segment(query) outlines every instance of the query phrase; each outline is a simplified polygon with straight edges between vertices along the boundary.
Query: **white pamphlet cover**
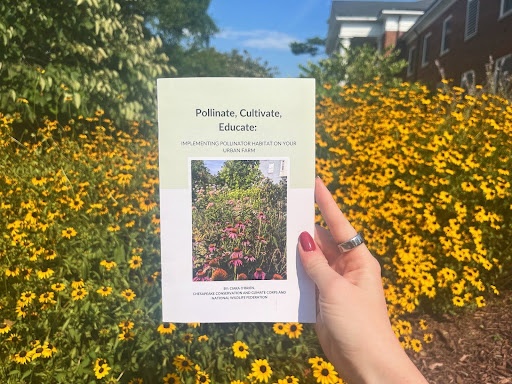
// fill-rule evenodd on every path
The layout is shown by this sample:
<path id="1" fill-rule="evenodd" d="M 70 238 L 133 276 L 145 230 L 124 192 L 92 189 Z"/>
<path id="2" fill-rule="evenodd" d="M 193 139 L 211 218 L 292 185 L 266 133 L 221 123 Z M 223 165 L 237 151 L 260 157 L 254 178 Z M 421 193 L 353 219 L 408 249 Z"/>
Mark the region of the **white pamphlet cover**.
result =
<path id="1" fill-rule="evenodd" d="M 297 252 L 297 238 L 302 231 L 313 232 L 314 214 L 315 142 L 315 84 L 313 79 L 199 78 L 158 79 L 158 107 L 160 182 L 160 200 L 163 322 L 315 322 L 315 300 L 314 283 L 304 274 Z"/>

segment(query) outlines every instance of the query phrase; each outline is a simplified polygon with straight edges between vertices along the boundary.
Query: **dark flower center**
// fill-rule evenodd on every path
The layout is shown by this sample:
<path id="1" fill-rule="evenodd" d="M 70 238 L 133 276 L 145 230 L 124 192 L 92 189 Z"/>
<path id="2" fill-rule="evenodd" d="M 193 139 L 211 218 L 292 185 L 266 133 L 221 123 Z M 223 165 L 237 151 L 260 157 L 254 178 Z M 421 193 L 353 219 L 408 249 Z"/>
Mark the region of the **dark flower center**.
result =
<path id="1" fill-rule="evenodd" d="M 260 371 L 261 373 L 265 373 L 267 369 L 266 366 L 260 366 Z"/>
<path id="2" fill-rule="evenodd" d="M 242 346 L 240 346 L 239 349 L 240 352 L 242 352 L 246 349 Z"/>
<path id="3" fill-rule="evenodd" d="M 19 354 L 19 356 L 23 358 L 24 357 L 28 354 L 27 353 L 26 351 L 21 351 Z"/>
<path id="4" fill-rule="evenodd" d="M 43 348 L 41 347 L 40 347 L 36 349 L 36 353 L 40 354 L 41 353 L 43 352 Z"/>
<path id="5" fill-rule="evenodd" d="M 326 376 L 325 377 L 329 376 L 329 370 L 325 368 L 321 370 L 321 371 L 322 376 Z"/>
<path id="6" fill-rule="evenodd" d="M 204 383 L 208 380 L 207 379 L 205 376 L 201 376 L 199 380 L 200 382 Z"/>
<path id="7" fill-rule="evenodd" d="M 293 332 L 297 331 L 297 326 L 296 325 L 292 325 L 290 328 L 291 331 Z"/>

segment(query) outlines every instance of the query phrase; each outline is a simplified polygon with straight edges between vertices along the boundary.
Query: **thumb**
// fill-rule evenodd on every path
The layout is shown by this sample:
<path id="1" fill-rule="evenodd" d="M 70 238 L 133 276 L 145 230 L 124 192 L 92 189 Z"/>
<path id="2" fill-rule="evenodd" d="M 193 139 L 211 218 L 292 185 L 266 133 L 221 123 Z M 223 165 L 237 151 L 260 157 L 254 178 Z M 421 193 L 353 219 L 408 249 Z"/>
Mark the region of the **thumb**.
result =
<path id="1" fill-rule="evenodd" d="M 340 284 L 344 285 L 348 283 L 345 279 L 330 266 L 325 256 L 312 237 L 308 232 L 302 232 L 299 237 L 299 246 L 298 246 L 300 258 L 305 271 L 314 282 L 318 288 L 320 293 L 325 293 L 332 289 L 336 285 Z"/>

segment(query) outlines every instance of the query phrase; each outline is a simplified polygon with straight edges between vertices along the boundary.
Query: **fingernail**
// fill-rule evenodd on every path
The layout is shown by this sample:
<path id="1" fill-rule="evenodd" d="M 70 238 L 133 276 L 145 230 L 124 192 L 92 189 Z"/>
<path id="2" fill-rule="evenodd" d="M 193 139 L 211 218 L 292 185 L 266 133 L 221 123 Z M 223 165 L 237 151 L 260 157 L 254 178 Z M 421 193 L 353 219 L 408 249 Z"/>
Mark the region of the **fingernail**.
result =
<path id="1" fill-rule="evenodd" d="M 307 252 L 314 251 L 316 248 L 315 243 L 313 239 L 309 233 L 305 231 L 301 233 L 299 237 L 299 241 L 303 250 Z"/>

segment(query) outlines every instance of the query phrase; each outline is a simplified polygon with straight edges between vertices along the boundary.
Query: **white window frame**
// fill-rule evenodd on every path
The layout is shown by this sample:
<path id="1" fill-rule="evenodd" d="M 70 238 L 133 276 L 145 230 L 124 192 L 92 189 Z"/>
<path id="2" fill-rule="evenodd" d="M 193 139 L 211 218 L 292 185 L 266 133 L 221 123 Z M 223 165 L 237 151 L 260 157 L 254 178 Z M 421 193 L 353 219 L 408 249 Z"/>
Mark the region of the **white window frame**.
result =
<path id="1" fill-rule="evenodd" d="M 474 36 L 478 33 L 479 13 L 479 0 L 467 0 L 466 18 L 465 27 L 465 40 L 467 40 L 473 37 Z M 474 22 L 474 26 L 475 30 L 470 32 L 468 28 L 471 24 L 470 23 L 470 17 L 472 16 L 476 17 L 475 18 Z M 470 9 L 471 5 L 476 3 L 476 13 L 477 14 L 473 15 L 470 14 Z"/>
<path id="2" fill-rule="evenodd" d="M 411 76 L 414 74 L 415 70 L 415 63 L 417 46 L 412 46 L 409 48 L 408 57 L 407 76 Z"/>
<path id="3" fill-rule="evenodd" d="M 443 24 L 441 42 L 441 46 L 440 55 L 446 54 L 446 53 L 450 51 L 450 47 L 446 47 L 446 44 L 447 36 L 450 36 L 454 35 L 453 34 L 453 26 L 451 26 L 449 32 L 448 30 L 448 35 L 447 34 L 447 27 L 448 23 L 452 23 L 453 18 L 452 14 L 444 19 Z"/>
<path id="4" fill-rule="evenodd" d="M 423 68 L 429 64 L 428 56 L 429 50 L 429 41 L 432 34 L 431 32 L 426 33 L 423 38 L 422 49 L 422 55 L 421 64 Z"/>
<path id="5" fill-rule="evenodd" d="M 508 5 L 509 7 L 509 9 L 504 9 L 506 8 L 507 0 L 501 0 L 500 9 L 500 14 L 499 18 L 502 18 L 509 15 L 510 14 L 512 14 L 512 1 L 508 0 L 510 4 Z"/>

